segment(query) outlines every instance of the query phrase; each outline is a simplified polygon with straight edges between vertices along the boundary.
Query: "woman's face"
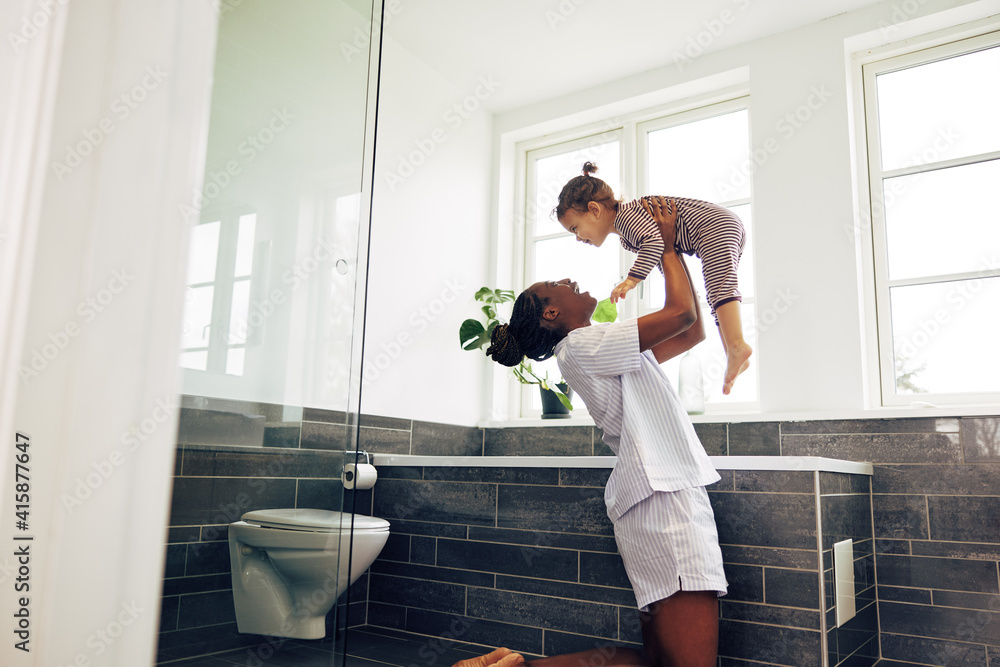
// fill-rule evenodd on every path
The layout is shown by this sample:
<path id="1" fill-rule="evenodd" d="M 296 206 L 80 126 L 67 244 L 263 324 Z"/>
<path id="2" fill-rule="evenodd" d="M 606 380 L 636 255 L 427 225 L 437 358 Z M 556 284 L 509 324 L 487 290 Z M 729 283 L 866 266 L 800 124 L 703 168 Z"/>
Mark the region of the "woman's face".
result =
<path id="1" fill-rule="evenodd" d="M 573 209 L 568 209 L 559 220 L 560 224 L 569 232 L 575 235 L 578 241 L 599 247 L 603 244 L 607 237 L 613 230 L 613 216 L 606 215 L 607 210 L 597 202 L 591 202 L 586 211 L 580 211 Z"/>
<path id="2" fill-rule="evenodd" d="M 580 292 L 577 284 L 568 278 L 557 281 L 547 281 L 536 283 L 528 289 L 546 304 L 543 311 L 543 317 L 555 326 L 567 332 L 576 328 L 589 325 L 592 316 L 597 304 L 597 299 L 593 297 L 587 292 Z"/>

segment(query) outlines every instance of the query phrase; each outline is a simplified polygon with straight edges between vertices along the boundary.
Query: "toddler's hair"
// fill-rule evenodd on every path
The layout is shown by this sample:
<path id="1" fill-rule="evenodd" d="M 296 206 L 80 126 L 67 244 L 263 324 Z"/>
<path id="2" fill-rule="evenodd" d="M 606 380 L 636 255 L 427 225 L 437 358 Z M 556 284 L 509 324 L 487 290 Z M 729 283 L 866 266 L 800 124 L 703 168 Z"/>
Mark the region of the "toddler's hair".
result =
<path id="1" fill-rule="evenodd" d="M 491 344 L 485 353 L 495 361 L 505 366 L 512 367 L 517 366 L 526 356 L 539 362 L 552 356 L 555 345 L 562 339 L 563 335 L 541 326 L 541 319 L 545 304 L 539 297 L 532 293 L 522 292 L 515 301 L 509 324 L 498 324 L 491 332 Z"/>
<path id="2" fill-rule="evenodd" d="M 559 194 L 558 203 L 553 212 L 559 221 L 570 208 L 581 212 L 586 211 L 590 201 L 595 201 L 601 203 L 613 211 L 617 211 L 620 200 L 616 199 L 612 189 L 605 181 L 590 175 L 599 170 L 594 163 L 588 161 L 582 166 L 583 175 L 575 177 L 564 186 Z"/>

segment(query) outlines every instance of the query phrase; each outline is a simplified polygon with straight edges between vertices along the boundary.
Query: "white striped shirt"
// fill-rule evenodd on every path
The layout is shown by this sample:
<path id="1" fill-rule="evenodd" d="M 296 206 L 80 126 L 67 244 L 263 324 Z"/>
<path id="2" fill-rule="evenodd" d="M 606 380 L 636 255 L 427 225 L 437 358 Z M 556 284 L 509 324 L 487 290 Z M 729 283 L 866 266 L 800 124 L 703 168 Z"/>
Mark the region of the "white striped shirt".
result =
<path id="1" fill-rule="evenodd" d="M 624 322 L 592 325 L 575 329 L 556 345 L 555 354 L 563 378 L 583 399 L 591 416 L 604 433 L 604 441 L 618 457 L 606 487 L 605 496 L 609 518 L 616 520 L 635 504 L 657 491 L 669 492 L 714 483 L 720 479 L 698 438 L 678 396 L 651 351 L 640 352 L 637 319 Z"/>

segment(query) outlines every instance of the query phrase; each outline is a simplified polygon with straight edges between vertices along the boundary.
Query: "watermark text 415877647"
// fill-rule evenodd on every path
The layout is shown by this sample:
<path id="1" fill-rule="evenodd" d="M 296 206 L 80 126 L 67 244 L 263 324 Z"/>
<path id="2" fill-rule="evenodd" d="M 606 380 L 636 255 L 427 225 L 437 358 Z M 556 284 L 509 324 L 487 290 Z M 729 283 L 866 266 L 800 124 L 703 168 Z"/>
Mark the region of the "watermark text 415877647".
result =
<path id="1" fill-rule="evenodd" d="M 13 537 L 14 543 L 13 548 L 17 569 L 13 584 L 15 595 L 14 629 L 15 649 L 30 652 L 31 630 L 30 594 L 31 586 L 31 542 L 33 538 L 25 532 L 29 529 L 31 480 L 30 471 L 30 437 L 23 433 L 17 432 L 14 441 L 14 457 L 15 527 L 20 532 Z"/>

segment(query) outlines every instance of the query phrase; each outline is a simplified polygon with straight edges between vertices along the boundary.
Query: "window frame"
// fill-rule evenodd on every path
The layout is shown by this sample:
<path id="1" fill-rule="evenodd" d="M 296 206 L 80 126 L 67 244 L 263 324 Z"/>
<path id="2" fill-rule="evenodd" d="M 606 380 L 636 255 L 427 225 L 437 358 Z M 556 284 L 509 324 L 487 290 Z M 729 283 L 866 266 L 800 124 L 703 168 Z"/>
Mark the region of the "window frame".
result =
<path id="1" fill-rule="evenodd" d="M 750 136 L 750 96 L 746 89 L 738 88 L 644 110 L 518 141 L 515 146 L 514 173 L 514 221 L 512 274 L 515 292 L 523 290 L 529 282 L 528 269 L 534 265 L 534 245 L 536 241 L 568 235 L 568 231 L 535 237 L 529 227 L 534 222 L 528 218 L 528 206 L 533 194 L 533 160 L 563 153 L 598 139 L 618 139 L 620 148 L 621 189 L 616 194 L 624 200 L 634 199 L 646 182 L 647 133 L 668 127 L 690 123 L 741 110 L 748 112 L 748 136 Z M 513 419 L 532 419 L 540 417 L 540 410 L 532 408 L 532 389 L 537 395 L 537 389 L 520 385 L 513 377 L 507 377 L 507 405 L 511 409 Z M 641 284 L 637 290 L 639 298 L 619 304 L 619 319 L 633 318 L 659 309 L 649 304 L 649 292 Z M 756 402 L 716 404 L 706 409 L 706 414 L 760 411 L 760 382 L 757 374 Z M 625 272 L 635 256 L 619 247 L 619 266 Z M 752 197 L 725 203 L 725 205 L 752 204 Z M 590 416 L 582 404 L 576 406 L 574 412 L 578 416 Z M 494 401 L 494 415 L 508 413 Z"/>
<path id="2" fill-rule="evenodd" d="M 889 250 L 886 225 L 883 181 L 887 179 L 991 161 L 1000 159 L 1000 150 L 962 157 L 883 170 L 878 119 L 877 76 L 925 65 L 991 48 L 1000 48 L 1000 31 L 994 31 L 936 44 L 929 44 L 899 53 L 885 53 L 860 62 L 861 126 L 865 156 L 863 165 L 867 170 L 862 182 L 867 198 L 868 229 L 856 224 L 855 229 L 863 234 L 860 240 L 868 279 L 869 316 L 875 324 L 875 332 L 867 335 L 870 358 L 874 360 L 869 365 L 869 389 L 872 396 L 877 396 L 880 407 L 901 407 L 924 404 L 963 405 L 1000 402 L 1000 392 L 982 392 L 897 394 L 890 291 L 894 287 L 937 284 L 968 279 L 1000 277 L 1000 269 L 936 275 L 890 280 L 888 273 Z"/>
<path id="3" fill-rule="evenodd" d="M 256 254 L 256 241 L 251 247 L 251 272 L 245 275 L 234 276 L 237 254 L 237 248 L 241 219 L 247 216 L 255 216 L 254 224 L 256 229 L 258 212 L 247 206 L 208 209 L 201 215 L 197 225 L 219 222 L 220 230 L 216 258 L 216 266 L 213 280 L 185 285 L 187 289 L 214 286 L 213 300 L 207 347 L 180 348 L 180 354 L 201 351 L 207 352 L 206 369 L 200 369 L 180 366 L 184 372 L 207 373 L 234 378 L 243 378 L 244 372 L 228 373 L 228 351 L 236 349 L 246 350 L 261 334 L 256 328 L 240 342 L 232 343 L 231 314 L 236 283 L 247 282 L 251 304 L 254 296 L 255 282 L 254 269 L 258 261 Z"/>

